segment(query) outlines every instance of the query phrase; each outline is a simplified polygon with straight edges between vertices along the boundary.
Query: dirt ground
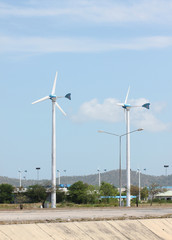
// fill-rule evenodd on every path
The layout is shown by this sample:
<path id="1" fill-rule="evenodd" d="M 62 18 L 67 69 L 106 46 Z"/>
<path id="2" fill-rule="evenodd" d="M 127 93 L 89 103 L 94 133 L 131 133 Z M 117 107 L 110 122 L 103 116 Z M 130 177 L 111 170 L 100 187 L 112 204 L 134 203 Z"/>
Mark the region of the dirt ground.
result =
<path id="1" fill-rule="evenodd" d="M 172 206 L 163 206 L 145 206 L 126 208 L 128 207 L 121 207 L 95 208 L 63 208 L 49 209 L 51 208 L 45 209 L 41 208 L 31 209 L 15 209 L 5 210 L 7 209 L 0 210 L 0 224 L 18 223 L 41 222 L 54 222 L 77 221 L 81 221 L 85 220 L 89 221 L 98 220 L 111 220 L 134 219 L 138 219 L 161 218 L 172 218 Z"/>

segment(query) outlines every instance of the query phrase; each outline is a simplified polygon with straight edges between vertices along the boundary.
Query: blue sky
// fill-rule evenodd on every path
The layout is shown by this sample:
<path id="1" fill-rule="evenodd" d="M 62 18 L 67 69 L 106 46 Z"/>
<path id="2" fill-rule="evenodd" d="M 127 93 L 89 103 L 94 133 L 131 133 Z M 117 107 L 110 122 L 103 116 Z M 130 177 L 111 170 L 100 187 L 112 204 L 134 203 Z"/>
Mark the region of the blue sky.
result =
<path id="1" fill-rule="evenodd" d="M 1 147 L 0 156 L 1 161 L 0 176 L 18 177 L 18 170 L 27 171 L 27 178 L 36 179 L 36 167 L 40 167 L 40 178 L 51 179 L 51 101 L 30 105 L 33 101 L 50 94 L 56 71 L 58 71 L 56 94 L 60 96 L 72 92 L 72 101 L 60 98 L 58 102 L 67 114 L 66 118 L 57 110 L 56 118 L 57 128 L 57 169 L 61 170 L 61 175 L 65 175 L 64 169 L 67 175 L 84 175 L 96 173 L 98 167 L 102 173 L 104 169 L 110 170 L 118 168 L 118 137 L 97 133 L 98 129 L 119 134 L 126 133 L 124 114 L 123 110 L 116 105 L 117 102 L 123 102 L 130 85 L 130 91 L 128 102 L 132 104 L 142 104 L 146 102 L 151 102 L 150 110 L 139 108 L 131 110 L 131 129 L 144 128 L 143 132 L 136 132 L 131 135 L 131 170 L 147 168 L 146 174 L 160 175 L 165 174 L 164 164 L 169 164 L 168 174 L 172 174 L 171 121 L 172 115 L 171 106 L 171 95 L 172 85 L 171 81 L 172 43 L 172 2 L 168 0 L 164 1 L 159 0 L 125 1 L 98 0 L 70 1 L 51 0 L 47 1 L 42 0 L 10 1 L 0 0 L 0 98 L 1 112 L 0 125 L 1 131 L 0 143 Z M 122 138 L 122 167 L 125 168 L 125 138 Z"/>

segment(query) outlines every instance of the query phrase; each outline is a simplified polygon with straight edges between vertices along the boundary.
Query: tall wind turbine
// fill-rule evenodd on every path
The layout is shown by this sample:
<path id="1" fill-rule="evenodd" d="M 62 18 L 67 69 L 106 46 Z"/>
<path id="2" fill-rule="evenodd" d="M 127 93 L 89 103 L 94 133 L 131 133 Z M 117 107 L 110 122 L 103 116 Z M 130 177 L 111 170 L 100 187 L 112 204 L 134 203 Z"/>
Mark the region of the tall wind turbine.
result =
<path id="1" fill-rule="evenodd" d="M 55 105 L 66 117 L 66 113 L 63 110 L 59 105 L 56 100 L 59 98 L 63 98 L 64 97 L 69 99 L 70 101 L 71 99 L 71 93 L 69 93 L 64 96 L 60 97 L 55 95 L 56 84 L 57 76 L 57 71 L 56 73 L 53 86 L 52 91 L 50 95 L 42 98 L 32 103 L 33 104 L 44 101 L 48 99 L 50 99 L 52 102 L 52 182 L 51 199 L 51 208 L 56 208 L 56 139 L 55 130 L 56 132 L 55 123 Z"/>
<path id="2" fill-rule="evenodd" d="M 128 104 L 127 102 L 130 89 L 130 87 L 129 86 L 127 93 L 124 103 L 117 103 L 117 105 L 122 106 L 123 110 L 124 108 L 126 123 L 126 134 L 127 132 L 126 139 L 126 163 L 127 181 L 127 193 L 126 206 L 129 207 L 130 207 L 130 175 L 130 133 L 130 109 L 134 107 L 141 107 L 149 109 L 150 105 L 150 103 L 146 103 L 142 105 L 139 106 L 135 105 L 136 106 Z"/>

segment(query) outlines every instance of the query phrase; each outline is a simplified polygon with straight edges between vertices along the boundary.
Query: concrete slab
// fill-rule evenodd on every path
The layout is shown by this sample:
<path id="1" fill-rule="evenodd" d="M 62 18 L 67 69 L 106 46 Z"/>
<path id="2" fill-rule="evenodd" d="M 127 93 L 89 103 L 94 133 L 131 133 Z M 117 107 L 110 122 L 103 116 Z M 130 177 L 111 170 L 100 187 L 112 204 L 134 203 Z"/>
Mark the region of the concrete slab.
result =
<path id="1" fill-rule="evenodd" d="M 137 220 L 123 220 L 119 221 L 108 221 L 109 225 L 110 224 L 125 237 L 128 239 L 137 240 L 154 240 L 161 239 L 156 234 L 151 232 L 151 230 L 145 226 Z M 152 221 L 154 221 L 153 219 Z"/>
<path id="2" fill-rule="evenodd" d="M 4 234 L 5 233 L 0 232 L 0 240 L 9 240 L 11 239 Z"/>
<path id="3" fill-rule="evenodd" d="M 172 226 L 172 218 L 166 218 L 166 221 L 169 223 L 167 224 L 171 224 Z"/>
<path id="4" fill-rule="evenodd" d="M 105 221 L 97 221 L 95 222 L 75 222 L 75 225 L 88 236 L 90 237 L 90 239 L 99 240 L 103 240 L 105 239 L 112 240 L 116 239 L 121 240 L 129 239 L 127 238 L 112 226 L 108 223 Z M 84 238 L 87 239 L 89 238 Z"/>
<path id="5" fill-rule="evenodd" d="M 76 226 L 74 222 L 68 222 L 64 223 L 52 223 L 42 224 L 38 224 L 39 227 L 55 240 L 75 240 L 86 239 L 90 240 L 93 238 L 91 238 L 77 226 Z"/>
<path id="6" fill-rule="evenodd" d="M 4 235 L 8 237 L 7 239 L 14 240 L 51 240 L 53 239 L 49 236 L 43 231 L 35 224 L 21 224 L 17 225 L 1 225 L 0 228 L 0 232 L 4 234 Z"/>
<path id="7" fill-rule="evenodd" d="M 170 240 L 172 239 L 172 221 L 168 219 L 143 219 L 138 221 L 140 221 L 140 222 L 155 234 L 161 239 Z"/>
<path id="8" fill-rule="evenodd" d="M 133 240 L 159 240 L 157 239 L 172 240 L 172 218 L 167 218 L 165 219 L 148 219 L 130 220 L 126 220 L 94 221 L 80 222 L 46 223 L 22 224 L 0 225 L 0 240 L 93 240 L 112 240 L 116 239 L 120 240 L 124 240 L 128 239 Z"/>

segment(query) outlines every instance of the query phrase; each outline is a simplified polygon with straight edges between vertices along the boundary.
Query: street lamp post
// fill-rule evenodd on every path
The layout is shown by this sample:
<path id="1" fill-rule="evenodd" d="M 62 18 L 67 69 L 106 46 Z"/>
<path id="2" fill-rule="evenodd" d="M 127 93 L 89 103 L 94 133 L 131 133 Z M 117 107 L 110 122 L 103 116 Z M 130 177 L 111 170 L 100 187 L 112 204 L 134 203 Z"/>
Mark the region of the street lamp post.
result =
<path id="1" fill-rule="evenodd" d="M 140 183 L 140 173 L 141 173 L 140 169 L 137 169 L 137 171 L 139 175 L 139 200 L 138 198 L 139 202 L 141 200 L 140 193 L 141 186 Z"/>
<path id="2" fill-rule="evenodd" d="M 25 172 L 25 179 L 26 181 L 27 170 L 23 171 Z"/>
<path id="3" fill-rule="evenodd" d="M 100 169 L 97 169 L 98 175 L 99 179 L 98 177 L 99 181 L 99 189 L 101 184 L 100 175 Z"/>
<path id="4" fill-rule="evenodd" d="M 37 180 L 39 180 L 39 173 L 40 167 L 38 167 L 36 168 L 37 172 Z"/>
<path id="5" fill-rule="evenodd" d="M 135 130 L 134 130 L 130 132 L 124 133 L 126 134 L 119 135 L 117 134 L 104 131 L 98 130 L 99 133 L 105 133 L 111 135 L 113 135 L 119 137 L 119 187 L 120 199 L 119 206 L 121 206 L 121 197 L 122 181 L 121 166 L 121 141 L 122 137 L 128 135 L 137 131 L 141 131 L 144 129 L 140 128 Z M 127 175 L 127 198 L 129 198 L 128 203 L 129 201 L 129 207 L 130 205 L 130 179 L 128 182 L 128 173 Z M 130 178 L 130 172 L 129 174 L 129 180 Z M 127 169 L 127 166 L 126 167 Z"/>
<path id="6" fill-rule="evenodd" d="M 21 189 L 21 172 L 23 172 L 19 170 L 18 173 L 19 171 L 19 186 Z"/>
<path id="7" fill-rule="evenodd" d="M 24 175 L 25 182 L 25 186 L 26 188 L 26 184 L 27 176 L 26 178 L 27 173 L 27 170 L 23 171 L 25 172 L 25 177 Z"/>
<path id="8" fill-rule="evenodd" d="M 167 175 L 167 167 L 168 169 L 169 165 L 164 165 L 165 171 L 166 173 L 166 177 Z"/>
<path id="9" fill-rule="evenodd" d="M 60 170 L 57 170 L 58 174 L 58 183 L 60 186 Z"/>
<path id="10" fill-rule="evenodd" d="M 67 184 L 67 176 L 66 171 L 68 170 L 63 170 L 65 174 L 66 178 L 66 186 Z"/>

